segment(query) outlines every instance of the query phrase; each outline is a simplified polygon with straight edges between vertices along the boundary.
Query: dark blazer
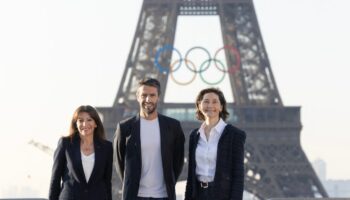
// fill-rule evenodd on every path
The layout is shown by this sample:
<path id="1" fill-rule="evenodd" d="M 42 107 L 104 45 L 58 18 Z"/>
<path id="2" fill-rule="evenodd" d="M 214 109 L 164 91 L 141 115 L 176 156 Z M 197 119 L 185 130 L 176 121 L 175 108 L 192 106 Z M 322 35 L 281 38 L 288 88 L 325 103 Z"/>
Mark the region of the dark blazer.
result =
<path id="1" fill-rule="evenodd" d="M 242 200 L 244 185 L 244 145 L 246 136 L 245 132 L 229 124 L 224 129 L 222 134 L 219 140 L 217 154 L 216 169 L 214 178 L 213 191 L 215 198 L 215 200 Z M 188 174 L 185 195 L 185 200 L 197 200 L 197 187 L 196 168 L 195 153 L 199 138 L 199 133 L 197 128 L 190 133 L 189 150 L 189 161 Z"/>
<path id="2" fill-rule="evenodd" d="M 111 183 L 113 163 L 113 150 L 112 143 L 108 141 L 101 141 L 94 137 L 95 159 L 94 167 L 88 183 L 86 180 L 83 169 L 81 157 L 80 142 L 80 136 L 74 136 L 72 142 L 69 137 L 63 137 L 59 140 L 57 148 L 54 154 L 54 161 L 50 186 L 49 196 L 49 200 L 112 200 L 111 189 Z"/>
<path id="3" fill-rule="evenodd" d="M 140 118 L 138 114 L 137 116 L 130 118 L 119 123 L 115 135 L 114 144 L 114 148 L 116 152 L 116 156 L 115 161 L 117 173 L 123 182 L 123 200 L 135 200 L 138 193 L 141 174 L 141 152 L 140 129 Z M 175 185 L 183 167 L 184 159 L 184 140 L 185 142 L 184 134 L 179 121 L 163 115 L 158 114 L 158 117 L 160 129 L 161 153 L 164 179 L 165 179 L 166 188 L 169 200 L 175 200 Z"/>

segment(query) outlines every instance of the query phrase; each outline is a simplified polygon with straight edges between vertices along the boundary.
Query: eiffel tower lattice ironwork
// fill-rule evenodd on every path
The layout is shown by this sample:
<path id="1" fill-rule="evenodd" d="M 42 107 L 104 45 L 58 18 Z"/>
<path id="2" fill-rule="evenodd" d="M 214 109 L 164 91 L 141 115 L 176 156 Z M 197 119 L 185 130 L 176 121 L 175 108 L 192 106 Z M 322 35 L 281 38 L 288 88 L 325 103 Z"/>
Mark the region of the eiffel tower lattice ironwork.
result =
<path id="1" fill-rule="evenodd" d="M 245 190 L 253 194 L 260 199 L 265 199 L 275 197 L 328 197 L 326 192 L 310 164 L 300 145 L 300 133 L 302 126 L 300 120 L 300 107 L 289 107 L 283 106 L 271 69 L 260 31 L 252 0 L 144 0 L 131 49 L 127 61 L 126 66 L 113 107 L 103 107 L 97 108 L 102 115 L 109 139 L 113 137 L 117 122 L 129 116 L 136 114 L 138 110 L 138 104 L 136 100 L 136 93 L 138 80 L 144 77 L 152 77 L 160 80 L 162 87 L 162 94 L 164 94 L 169 76 L 154 66 L 154 58 L 148 52 L 159 48 L 167 44 L 173 45 L 178 15 L 216 15 L 220 17 L 221 28 L 224 45 L 230 45 L 238 49 L 241 59 L 240 70 L 233 74 L 228 75 L 235 102 L 228 105 L 230 115 L 229 122 L 238 126 L 247 132 L 247 139 L 245 155 Z M 200 125 L 194 118 L 194 104 L 184 103 L 165 103 L 162 95 L 158 106 L 159 112 L 179 119 L 182 123 L 185 133 Z M 114 176 L 113 180 L 114 198 L 119 199 L 121 185 L 119 179 Z M 171 61 L 171 50 L 159 57 L 159 62 L 164 66 L 169 66 Z M 231 66 L 236 63 L 235 58 L 225 51 L 227 66 Z M 185 181 L 187 173 L 187 167 L 185 166 L 180 179 Z"/>

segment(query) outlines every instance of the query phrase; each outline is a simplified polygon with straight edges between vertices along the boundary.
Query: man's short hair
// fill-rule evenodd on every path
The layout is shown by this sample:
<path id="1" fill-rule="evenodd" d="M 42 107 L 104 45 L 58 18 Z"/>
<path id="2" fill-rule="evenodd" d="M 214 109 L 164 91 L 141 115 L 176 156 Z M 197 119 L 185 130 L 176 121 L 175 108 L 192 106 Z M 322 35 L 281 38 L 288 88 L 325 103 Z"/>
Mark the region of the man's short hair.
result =
<path id="1" fill-rule="evenodd" d="M 157 88 L 158 96 L 161 94 L 160 82 L 156 79 L 152 78 L 143 78 L 145 79 L 141 79 L 138 84 L 139 86 L 140 87 L 144 85 L 151 86 L 151 87 L 155 87 Z"/>

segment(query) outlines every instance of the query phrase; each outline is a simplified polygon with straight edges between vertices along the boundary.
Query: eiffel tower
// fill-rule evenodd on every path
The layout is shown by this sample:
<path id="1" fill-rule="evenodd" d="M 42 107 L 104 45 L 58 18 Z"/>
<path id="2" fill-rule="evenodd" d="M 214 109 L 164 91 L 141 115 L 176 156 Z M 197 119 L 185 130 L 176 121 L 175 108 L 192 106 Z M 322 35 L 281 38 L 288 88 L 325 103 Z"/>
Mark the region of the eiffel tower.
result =
<path id="1" fill-rule="evenodd" d="M 300 145 L 300 132 L 302 128 L 300 117 L 300 107 L 284 106 L 276 85 L 262 38 L 252 0 L 144 0 L 124 73 L 113 106 L 97 108 L 102 116 L 109 140 L 113 137 L 117 122 L 138 112 L 138 104 L 136 98 L 136 93 L 138 80 L 144 77 L 151 77 L 156 78 L 162 83 L 161 93 L 165 94 L 169 73 L 160 70 L 155 67 L 155 57 L 150 54 L 148 50 L 156 50 L 165 45 L 173 45 L 177 21 L 177 17 L 181 15 L 193 15 L 200 16 L 215 15 L 219 16 L 224 45 L 232 46 L 237 49 L 240 55 L 240 70 L 235 73 L 228 74 L 235 102 L 228 104 L 230 115 L 229 122 L 245 130 L 247 134 L 247 142 L 245 148 L 245 189 L 259 199 L 266 199 L 276 197 L 328 197 L 326 192 L 310 164 Z M 163 94 L 158 107 L 160 113 L 174 117 L 181 121 L 185 134 L 200 125 L 194 118 L 194 103 L 165 103 Z M 113 176 L 113 198 L 120 199 L 121 184 L 118 177 Z M 159 63 L 163 66 L 170 66 L 171 62 L 172 52 L 168 51 L 157 58 Z M 225 53 L 227 66 L 237 65 L 237 58 L 229 53 L 226 48 Z M 186 180 L 187 168 L 185 164 L 180 180 Z M 186 148 L 188 148 L 188 135 L 186 135 Z"/>

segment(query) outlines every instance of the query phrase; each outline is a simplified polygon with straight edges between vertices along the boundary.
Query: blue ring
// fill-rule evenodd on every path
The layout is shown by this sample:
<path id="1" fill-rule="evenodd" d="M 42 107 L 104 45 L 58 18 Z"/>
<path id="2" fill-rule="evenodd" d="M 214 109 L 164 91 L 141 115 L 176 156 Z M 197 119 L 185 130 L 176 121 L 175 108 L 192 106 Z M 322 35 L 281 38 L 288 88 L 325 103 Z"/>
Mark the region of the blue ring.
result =
<path id="1" fill-rule="evenodd" d="M 156 53 L 154 63 L 156 67 L 159 71 L 165 73 L 163 72 L 169 73 L 169 67 L 165 67 L 160 64 L 159 61 L 159 57 L 160 57 L 162 52 L 168 50 L 174 51 L 179 55 L 180 59 L 179 59 L 180 61 L 177 66 L 171 71 L 174 72 L 179 69 L 182 63 L 182 56 L 180 52 L 175 48 L 171 45 L 169 45 L 167 44 L 160 48 Z"/>

